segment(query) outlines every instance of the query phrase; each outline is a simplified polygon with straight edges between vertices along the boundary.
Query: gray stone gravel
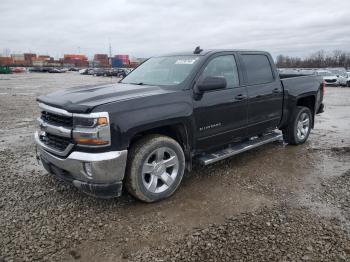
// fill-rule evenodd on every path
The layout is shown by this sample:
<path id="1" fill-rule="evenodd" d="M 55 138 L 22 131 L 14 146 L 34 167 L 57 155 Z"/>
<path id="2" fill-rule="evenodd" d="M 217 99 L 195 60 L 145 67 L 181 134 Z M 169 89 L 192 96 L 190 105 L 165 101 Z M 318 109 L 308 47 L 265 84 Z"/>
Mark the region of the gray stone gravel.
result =
<path id="1" fill-rule="evenodd" d="M 73 187 L 46 175 L 33 165 L 33 168 L 19 173 L 11 167 L 15 166 L 22 167 L 31 165 L 31 161 L 34 161 L 34 152 L 27 146 L 28 153 L 22 152 L 21 156 L 9 150 L 0 151 L 0 168 L 1 178 L 0 189 L 2 193 L 0 197 L 0 253 L 10 261 L 15 258 L 25 261 L 32 261 L 38 259 L 60 260 L 61 255 L 76 247 L 81 241 L 89 239 L 98 241 L 102 239 L 109 229 L 105 225 L 106 214 L 109 210 L 117 208 L 118 202 L 100 201 L 90 198 L 85 198 Z"/>
<path id="2" fill-rule="evenodd" d="M 206 228 L 196 230 L 179 241 L 157 248 L 143 250 L 133 256 L 132 261 L 346 261 L 350 259 L 350 235 L 342 229 L 340 222 L 334 218 L 330 220 L 314 216 L 304 209 L 282 206 L 272 208 L 265 208 L 257 213 L 251 213 L 229 218 L 222 224 L 213 224 Z"/>

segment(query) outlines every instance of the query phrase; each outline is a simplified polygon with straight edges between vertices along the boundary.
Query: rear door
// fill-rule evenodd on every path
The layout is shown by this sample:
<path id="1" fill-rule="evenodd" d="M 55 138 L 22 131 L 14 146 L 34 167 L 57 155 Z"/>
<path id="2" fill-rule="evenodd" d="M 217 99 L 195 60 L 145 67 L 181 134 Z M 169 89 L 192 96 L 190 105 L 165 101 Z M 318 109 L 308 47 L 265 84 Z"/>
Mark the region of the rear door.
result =
<path id="1" fill-rule="evenodd" d="M 248 125 L 247 132 L 249 136 L 259 134 L 267 130 L 273 129 L 277 127 L 281 119 L 282 115 L 283 91 L 282 86 L 277 74 L 274 70 L 272 58 L 267 53 L 254 53 L 250 52 L 245 53 L 243 52 L 239 55 L 244 71 L 244 81 L 247 89 L 248 99 Z"/>
<path id="2" fill-rule="evenodd" d="M 210 58 L 206 63 L 201 72 L 198 80 L 210 76 L 217 76 L 226 78 L 227 86 L 225 89 L 206 92 L 199 98 L 194 99 L 194 114 L 196 126 L 196 146 L 197 150 L 206 150 L 210 148 L 226 144 L 234 140 L 238 140 L 245 136 L 245 130 L 247 123 L 247 97 L 246 88 L 240 85 L 240 79 L 236 61 L 234 54 L 217 55 Z"/>

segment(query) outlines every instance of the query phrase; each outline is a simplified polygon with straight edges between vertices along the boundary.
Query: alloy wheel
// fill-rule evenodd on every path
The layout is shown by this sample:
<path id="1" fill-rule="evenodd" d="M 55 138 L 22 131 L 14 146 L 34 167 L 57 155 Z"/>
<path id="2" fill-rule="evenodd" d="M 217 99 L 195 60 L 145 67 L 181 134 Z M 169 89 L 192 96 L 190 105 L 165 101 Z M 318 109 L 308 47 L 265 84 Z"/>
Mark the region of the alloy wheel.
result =
<path id="1" fill-rule="evenodd" d="M 306 137 L 309 131 L 310 127 L 310 119 L 308 114 L 306 113 L 302 113 L 299 117 L 297 124 L 297 136 L 299 140 L 304 140 Z"/>
<path id="2" fill-rule="evenodd" d="M 142 178 L 143 184 L 148 191 L 152 193 L 161 193 L 165 191 L 171 187 L 175 180 L 178 175 L 179 167 L 179 161 L 175 151 L 168 147 L 160 147 L 155 150 L 147 157 L 145 162 L 142 167 Z"/>

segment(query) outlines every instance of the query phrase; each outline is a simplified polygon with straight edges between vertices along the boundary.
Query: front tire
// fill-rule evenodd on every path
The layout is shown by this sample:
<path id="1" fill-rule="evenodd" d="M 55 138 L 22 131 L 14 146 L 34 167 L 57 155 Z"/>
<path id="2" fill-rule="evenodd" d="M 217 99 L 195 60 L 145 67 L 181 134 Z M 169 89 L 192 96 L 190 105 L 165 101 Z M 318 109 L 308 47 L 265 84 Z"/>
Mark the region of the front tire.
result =
<path id="1" fill-rule="evenodd" d="M 288 143 L 288 144 L 297 145 L 305 143 L 305 142 L 308 138 L 311 130 L 312 124 L 312 115 L 310 109 L 306 107 L 298 106 L 294 113 L 293 114 L 288 125 L 285 129 L 281 130 L 283 131 L 283 135 L 284 141 Z"/>
<path id="2" fill-rule="evenodd" d="M 158 135 L 150 135 L 135 143 L 131 148 L 128 163 L 126 181 L 126 187 L 129 193 L 138 199 L 145 202 L 155 202 L 170 197 L 177 189 L 182 179 L 185 168 L 185 158 L 184 153 L 180 145 L 173 139 L 169 137 Z"/>

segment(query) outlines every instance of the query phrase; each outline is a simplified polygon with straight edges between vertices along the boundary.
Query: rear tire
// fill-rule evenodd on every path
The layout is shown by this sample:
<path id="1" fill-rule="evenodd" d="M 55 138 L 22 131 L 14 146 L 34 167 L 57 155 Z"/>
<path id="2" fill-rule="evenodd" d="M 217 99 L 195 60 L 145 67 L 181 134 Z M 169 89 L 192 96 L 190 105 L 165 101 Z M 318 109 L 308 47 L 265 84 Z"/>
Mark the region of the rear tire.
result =
<path id="1" fill-rule="evenodd" d="M 312 115 L 310 109 L 306 107 L 298 106 L 296 110 L 294 112 L 287 127 L 286 128 L 282 130 L 283 134 L 284 141 L 289 144 L 293 145 L 297 145 L 302 144 L 308 139 L 311 129 L 312 125 Z"/>
<path id="2" fill-rule="evenodd" d="M 135 143 L 130 150 L 128 162 L 126 178 L 126 187 L 129 193 L 139 200 L 146 202 L 155 202 L 169 197 L 176 191 L 182 179 L 185 168 L 185 158 L 184 153 L 180 145 L 172 138 L 160 135 L 149 135 Z"/>

